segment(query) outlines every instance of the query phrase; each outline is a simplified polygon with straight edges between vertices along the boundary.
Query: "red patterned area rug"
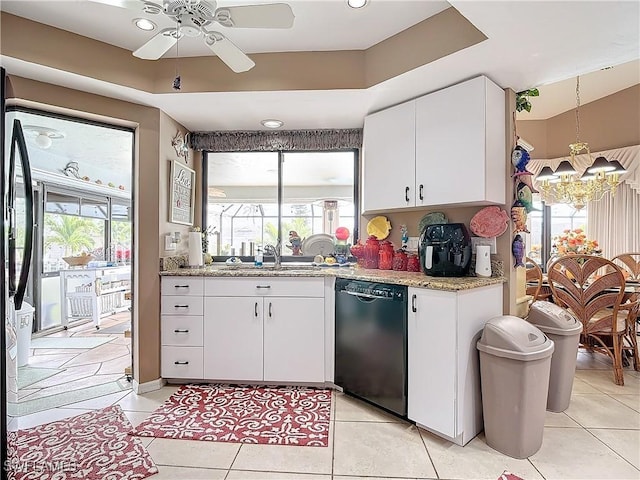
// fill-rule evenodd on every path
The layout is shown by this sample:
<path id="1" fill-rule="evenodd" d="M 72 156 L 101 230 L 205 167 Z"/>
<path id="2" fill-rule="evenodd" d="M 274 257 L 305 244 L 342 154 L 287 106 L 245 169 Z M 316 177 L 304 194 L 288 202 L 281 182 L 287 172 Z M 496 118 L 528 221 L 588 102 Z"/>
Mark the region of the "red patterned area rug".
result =
<path id="1" fill-rule="evenodd" d="M 28 429 L 10 432 L 8 437 L 9 479 L 19 480 L 46 479 L 62 480 L 71 479 L 108 480 L 142 479 L 158 473 L 158 469 L 139 439 L 132 437 L 128 434 L 132 427 L 120 407 L 117 405 Z"/>
<path id="2" fill-rule="evenodd" d="M 327 389 L 316 389 L 304 387 L 258 387 L 221 385 L 184 385 L 147 419 L 131 431 L 133 435 L 179 439 L 263 444 L 328 447 L 328 440 L 331 404 L 331 391 Z"/>

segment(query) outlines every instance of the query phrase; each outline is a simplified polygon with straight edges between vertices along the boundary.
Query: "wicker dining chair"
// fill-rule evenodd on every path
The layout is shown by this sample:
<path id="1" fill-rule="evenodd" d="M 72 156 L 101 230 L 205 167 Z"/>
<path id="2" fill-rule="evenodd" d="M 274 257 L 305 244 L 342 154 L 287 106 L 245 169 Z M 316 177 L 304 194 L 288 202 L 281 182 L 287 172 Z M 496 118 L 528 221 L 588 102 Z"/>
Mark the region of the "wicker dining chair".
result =
<path id="1" fill-rule="evenodd" d="M 555 303 L 569 310 L 583 325 L 580 341 L 581 345 L 589 350 L 607 354 L 613 361 L 615 384 L 624 385 L 622 358 L 623 349 L 632 350 L 634 369 L 638 370 L 640 366 L 638 354 L 637 339 L 630 334 L 629 323 L 637 314 L 638 302 L 623 303 L 625 292 L 625 280 L 621 269 L 611 261 L 602 257 L 586 255 L 568 255 L 559 258 L 551 264 L 547 276 Z"/>
<path id="2" fill-rule="evenodd" d="M 612 258 L 612 261 L 618 265 L 622 269 L 628 273 L 627 281 L 630 280 L 640 282 L 640 252 L 631 252 L 618 255 Z"/>
<path id="3" fill-rule="evenodd" d="M 525 257 L 526 277 L 526 294 L 533 297 L 532 301 L 543 300 L 548 300 L 551 295 L 547 288 L 543 286 L 543 274 L 542 270 L 535 260 L 534 260 L 529 257 Z"/>

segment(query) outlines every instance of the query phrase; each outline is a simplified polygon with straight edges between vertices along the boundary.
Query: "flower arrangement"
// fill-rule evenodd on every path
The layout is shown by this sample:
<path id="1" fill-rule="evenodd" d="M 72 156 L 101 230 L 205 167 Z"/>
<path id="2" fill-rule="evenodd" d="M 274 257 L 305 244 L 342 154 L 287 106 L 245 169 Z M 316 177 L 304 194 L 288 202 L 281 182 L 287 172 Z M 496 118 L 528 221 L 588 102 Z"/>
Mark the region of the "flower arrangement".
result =
<path id="1" fill-rule="evenodd" d="M 579 228 L 573 230 L 565 229 L 562 234 L 555 237 L 553 239 L 552 249 L 553 253 L 559 256 L 575 254 L 597 255 L 601 253 L 598 243 L 596 240 L 587 239 L 583 230 Z"/>

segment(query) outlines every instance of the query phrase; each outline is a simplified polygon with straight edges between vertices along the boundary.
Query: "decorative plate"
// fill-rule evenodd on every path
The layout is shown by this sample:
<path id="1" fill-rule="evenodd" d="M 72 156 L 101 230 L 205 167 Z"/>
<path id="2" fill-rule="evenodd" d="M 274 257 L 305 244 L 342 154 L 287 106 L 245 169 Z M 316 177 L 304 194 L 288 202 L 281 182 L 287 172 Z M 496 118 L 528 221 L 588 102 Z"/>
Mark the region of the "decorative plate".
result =
<path id="1" fill-rule="evenodd" d="M 387 217 L 383 216 L 376 216 L 368 222 L 367 227 L 367 234 L 374 237 L 379 240 L 387 238 L 391 229 L 391 224 Z"/>
<path id="2" fill-rule="evenodd" d="M 312 235 L 304 239 L 302 243 L 302 253 L 306 256 L 314 256 L 319 255 L 326 256 L 334 253 L 335 247 L 333 237 L 328 234 L 321 233 Z"/>
<path id="3" fill-rule="evenodd" d="M 439 224 L 448 223 L 448 220 L 445 214 L 441 212 L 432 212 L 423 216 L 419 222 L 418 227 L 418 231 L 420 235 L 427 226 L 434 224 Z"/>
<path id="4" fill-rule="evenodd" d="M 477 236 L 487 238 L 500 236 L 506 231 L 510 217 L 506 211 L 497 206 L 490 206 L 482 209 L 475 214 L 471 220 L 470 225 L 471 231 Z"/>

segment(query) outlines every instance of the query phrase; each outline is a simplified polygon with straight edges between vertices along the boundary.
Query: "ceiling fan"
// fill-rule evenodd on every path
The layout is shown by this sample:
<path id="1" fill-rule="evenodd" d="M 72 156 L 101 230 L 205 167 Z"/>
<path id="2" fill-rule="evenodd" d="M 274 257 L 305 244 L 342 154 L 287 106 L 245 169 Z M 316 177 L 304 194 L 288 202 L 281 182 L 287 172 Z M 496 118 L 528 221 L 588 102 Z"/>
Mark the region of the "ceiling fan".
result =
<path id="1" fill-rule="evenodd" d="M 216 8 L 216 0 L 162 0 L 161 4 L 148 0 L 139 0 L 143 5 L 143 12 L 152 15 L 164 15 L 174 21 L 177 26 L 163 29 L 143 45 L 133 52 L 134 56 L 142 59 L 155 60 L 161 57 L 183 37 L 202 37 L 205 45 L 236 73 L 248 71 L 255 66 L 254 62 L 238 47 L 221 32 L 210 29 L 214 23 L 231 28 L 292 28 L 294 15 L 290 6 L 285 3 L 233 6 Z M 131 2 L 116 2 L 129 8 Z M 103 3 L 114 4 L 112 0 L 97 0 Z"/>

